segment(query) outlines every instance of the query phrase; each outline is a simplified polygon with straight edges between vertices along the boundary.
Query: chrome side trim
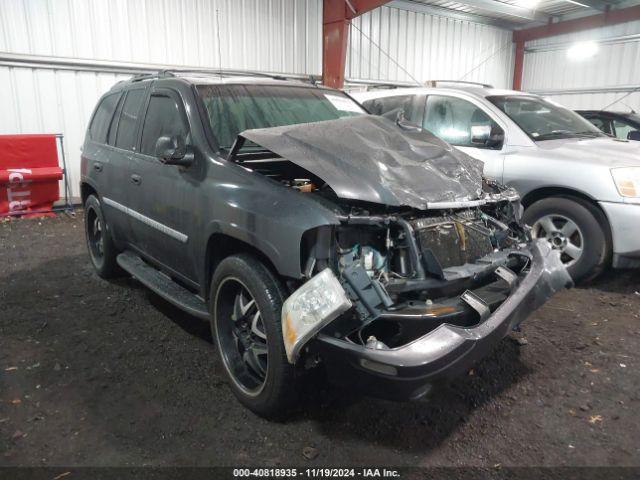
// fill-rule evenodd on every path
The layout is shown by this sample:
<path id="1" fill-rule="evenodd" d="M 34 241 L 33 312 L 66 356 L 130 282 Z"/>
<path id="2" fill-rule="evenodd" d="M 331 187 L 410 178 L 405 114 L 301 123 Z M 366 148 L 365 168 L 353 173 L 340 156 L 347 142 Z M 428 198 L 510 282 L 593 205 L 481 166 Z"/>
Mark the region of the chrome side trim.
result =
<path id="1" fill-rule="evenodd" d="M 182 243 L 187 243 L 188 239 L 188 236 L 148 217 L 107 197 L 103 197 L 102 200 L 105 204 L 110 206 L 122 212 L 171 237 Z"/>

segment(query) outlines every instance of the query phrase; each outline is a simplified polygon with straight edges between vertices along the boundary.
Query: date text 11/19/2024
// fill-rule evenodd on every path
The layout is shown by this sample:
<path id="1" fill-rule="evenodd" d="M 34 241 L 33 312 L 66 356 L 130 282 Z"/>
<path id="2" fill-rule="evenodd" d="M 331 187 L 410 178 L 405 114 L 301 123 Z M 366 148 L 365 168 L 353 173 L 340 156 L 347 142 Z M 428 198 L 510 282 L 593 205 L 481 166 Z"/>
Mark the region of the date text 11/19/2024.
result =
<path id="1" fill-rule="evenodd" d="M 284 478 L 292 478 L 296 477 L 309 478 L 399 478 L 400 474 L 397 470 L 382 468 L 319 468 L 306 468 L 302 469 L 294 468 L 239 468 L 233 470 L 233 476 L 237 478 L 248 477 L 252 477 L 275 478 L 279 477 Z"/>

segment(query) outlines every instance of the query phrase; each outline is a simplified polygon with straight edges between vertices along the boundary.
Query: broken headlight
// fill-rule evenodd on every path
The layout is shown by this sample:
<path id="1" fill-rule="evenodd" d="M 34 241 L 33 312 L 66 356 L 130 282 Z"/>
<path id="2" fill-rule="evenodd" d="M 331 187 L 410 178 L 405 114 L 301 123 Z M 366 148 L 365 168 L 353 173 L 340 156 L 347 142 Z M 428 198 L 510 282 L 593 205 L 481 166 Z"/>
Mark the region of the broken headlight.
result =
<path id="1" fill-rule="evenodd" d="M 301 349 L 309 339 L 325 326 L 350 308 L 352 304 L 340 283 L 331 270 L 327 268 L 306 282 L 285 301 L 282 310 L 282 330 L 285 348 L 289 362 L 294 363 L 297 359 Z"/>

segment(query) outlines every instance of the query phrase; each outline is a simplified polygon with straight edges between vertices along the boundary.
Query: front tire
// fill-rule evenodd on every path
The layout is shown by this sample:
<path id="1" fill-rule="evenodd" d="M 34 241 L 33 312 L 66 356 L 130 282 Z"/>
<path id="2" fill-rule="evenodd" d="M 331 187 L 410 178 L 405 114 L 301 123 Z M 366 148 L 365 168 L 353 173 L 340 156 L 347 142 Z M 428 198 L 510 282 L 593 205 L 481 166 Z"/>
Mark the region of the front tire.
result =
<path id="1" fill-rule="evenodd" d="M 611 253 L 611 244 L 604 215 L 589 203 L 578 199 L 562 197 L 550 197 L 536 202 L 527 208 L 523 217 L 524 222 L 532 227 L 532 237 L 537 238 L 546 238 L 553 248 L 561 251 L 561 259 L 575 282 L 589 280 L 598 276 L 608 265 Z"/>
<path id="2" fill-rule="evenodd" d="M 281 308 L 285 296 L 283 287 L 275 275 L 255 257 L 247 254 L 229 256 L 221 262 L 214 273 L 211 284 L 210 297 L 211 330 L 230 388 L 241 403 L 258 415 L 265 417 L 276 417 L 283 413 L 296 399 L 294 368 L 287 360 L 281 331 Z"/>
<path id="3" fill-rule="evenodd" d="M 110 230 L 103 215 L 100 202 L 97 195 L 89 195 L 85 203 L 85 231 L 87 246 L 91 261 L 97 273 L 101 278 L 106 279 L 114 278 L 122 275 L 124 273 L 117 263 L 116 257 L 119 253 L 112 239 Z"/>

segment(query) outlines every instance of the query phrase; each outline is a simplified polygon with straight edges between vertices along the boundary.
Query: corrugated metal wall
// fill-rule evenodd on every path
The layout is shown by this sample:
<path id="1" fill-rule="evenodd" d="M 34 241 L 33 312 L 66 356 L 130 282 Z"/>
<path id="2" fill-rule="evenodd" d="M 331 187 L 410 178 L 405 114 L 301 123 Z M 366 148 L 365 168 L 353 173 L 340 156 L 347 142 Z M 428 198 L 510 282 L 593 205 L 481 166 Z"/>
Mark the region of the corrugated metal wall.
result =
<path id="1" fill-rule="evenodd" d="M 322 0 L 0 0 L 0 51 L 23 54 L 144 63 L 183 65 L 197 67 L 257 70 L 317 74 L 321 73 Z M 110 73 L 10 67 L 0 67 L 0 133 L 64 133 L 73 193 L 78 196 L 79 164 L 80 150 L 87 122 L 98 98 L 116 82 L 131 76 Z M 216 25 L 219 20 L 221 47 L 219 49 Z"/>
<path id="2" fill-rule="evenodd" d="M 222 66 L 231 69 L 267 70 L 294 73 L 321 73 L 321 24 L 322 0 L 102 0 L 98 1 L 76 0 L 2 0 L 0 11 L 0 50 L 8 52 L 121 61 L 212 67 Z M 216 24 L 219 19 L 221 44 L 219 49 Z"/>
<path id="3" fill-rule="evenodd" d="M 418 12 L 388 7 L 382 7 L 355 19 L 351 28 L 346 72 L 348 78 L 411 81 L 410 77 L 384 54 L 382 50 L 419 81 L 442 79 L 486 82 L 504 88 L 512 84 L 514 53 L 510 31 L 486 25 Z"/>
<path id="4" fill-rule="evenodd" d="M 527 42 L 525 46 L 536 50 L 525 53 L 523 81 L 523 90 L 541 92 L 555 92 L 549 97 L 571 108 L 578 109 L 600 109 L 624 95 L 626 91 L 615 91 L 592 93 L 580 93 L 579 90 L 596 90 L 605 89 L 616 90 L 616 87 L 640 86 L 640 38 L 620 39 L 619 37 L 640 34 L 640 20 L 618 25 Z M 567 57 L 567 47 L 576 41 L 605 41 L 598 46 L 599 50 L 595 57 L 581 61 L 570 61 Z M 640 111 L 640 91 L 630 95 L 610 109 L 628 110 L 628 106 Z M 557 90 L 571 90 L 579 92 L 569 94 L 562 94 Z M 611 43 L 605 42 L 611 38 L 619 38 Z"/>

